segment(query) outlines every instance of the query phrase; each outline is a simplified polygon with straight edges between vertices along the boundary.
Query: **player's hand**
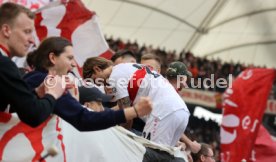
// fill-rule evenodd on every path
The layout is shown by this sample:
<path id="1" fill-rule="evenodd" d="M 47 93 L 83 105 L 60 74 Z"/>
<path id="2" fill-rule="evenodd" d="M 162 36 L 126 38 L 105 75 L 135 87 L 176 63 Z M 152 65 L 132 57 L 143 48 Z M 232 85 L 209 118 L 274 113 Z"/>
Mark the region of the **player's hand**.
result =
<path id="1" fill-rule="evenodd" d="M 193 141 L 189 146 L 190 149 L 192 153 L 198 153 L 199 152 L 201 148 L 201 144 L 196 141 Z"/>
<path id="2" fill-rule="evenodd" d="M 139 101 L 136 103 L 135 108 L 137 111 L 137 115 L 140 117 L 147 115 L 152 111 L 152 103 L 149 97 L 141 97 Z"/>
<path id="3" fill-rule="evenodd" d="M 176 147 L 180 147 L 181 152 L 182 151 L 185 151 L 186 149 L 186 144 L 184 142 L 178 141 L 176 145 Z"/>

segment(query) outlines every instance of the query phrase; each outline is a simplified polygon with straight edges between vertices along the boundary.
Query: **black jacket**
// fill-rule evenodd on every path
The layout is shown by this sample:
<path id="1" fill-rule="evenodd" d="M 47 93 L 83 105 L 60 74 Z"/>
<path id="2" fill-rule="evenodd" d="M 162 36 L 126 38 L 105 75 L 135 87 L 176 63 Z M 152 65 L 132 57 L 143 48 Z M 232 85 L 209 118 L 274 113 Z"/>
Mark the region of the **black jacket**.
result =
<path id="1" fill-rule="evenodd" d="M 53 111 L 56 102 L 53 96 L 48 94 L 41 99 L 37 99 L 37 97 L 33 94 L 31 90 L 27 85 L 22 79 L 20 75 L 17 67 L 14 62 L 12 62 L 10 58 L 3 56 L 0 52 L 0 110 L 1 112 L 5 111 L 9 104 L 11 109 L 12 110 L 17 113 L 21 121 L 29 125 L 30 126 L 35 127 L 39 125 L 43 122 L 50 116 Z"/>

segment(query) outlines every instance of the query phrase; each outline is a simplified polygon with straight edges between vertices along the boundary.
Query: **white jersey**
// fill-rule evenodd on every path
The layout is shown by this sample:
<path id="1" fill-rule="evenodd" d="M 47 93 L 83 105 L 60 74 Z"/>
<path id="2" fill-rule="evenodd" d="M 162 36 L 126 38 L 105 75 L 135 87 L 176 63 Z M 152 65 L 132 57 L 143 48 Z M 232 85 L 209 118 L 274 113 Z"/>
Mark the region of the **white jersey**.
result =
<path id="1" fill-rule="evenodd" d="M 161 75 L 154 71 L 151 71 L 150 68 L 140 64 L 127 63 L 123 63 L 113 67 L 112 72 L 109 79 L 111 86 L 113 86 L 116 100 L 129 96 L 134 105 L 138 101 L 141 96 L 149 96 L 153 103 L 153 110 L 151 114 L 161 120 L 168 115 L 178 110 L 183 109 L 188 112 L 189 111 L 186 105 L 182 99 L 178 94 L 171 84 Z"/>

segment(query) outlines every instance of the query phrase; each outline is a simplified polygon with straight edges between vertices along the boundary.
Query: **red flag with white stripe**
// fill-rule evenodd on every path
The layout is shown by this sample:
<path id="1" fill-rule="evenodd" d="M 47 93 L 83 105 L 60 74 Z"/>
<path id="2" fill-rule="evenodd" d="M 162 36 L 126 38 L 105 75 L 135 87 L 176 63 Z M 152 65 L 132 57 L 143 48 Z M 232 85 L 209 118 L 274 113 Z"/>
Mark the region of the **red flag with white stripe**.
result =
<path id="1" fill-rule="evenodd" d="M 37 36 L 37 40 L 40 41 L 48 37 L 53 36 L 61 36 L 66 38 L 72 42 L 76 61 L 81 68 L 85 60 L 89 57 L 98 56 L 102 56 L 106 58 L 111 58 L 112 54 L 105 39 L 104 38 L 99 25 L 97 17 L 95 13 L 85 8 L 84 4 L 79 0 L 71 0 L 64 4 L 54 5 L 50 4 L 44 7 L 36 14 L 35 25 Z"/>
<path id="2" fill-rule="evenodd" d="M 239 162 L 243 159 L 249 161 L 251 152 L 256 138 L 265 108 L 269 93 L 270 92 L 275 75 L 275 71 L 272 69 L 248 69 L 241 73 L 233 83 L 232 88 L 227 89 L 224 94 L 224 98 L 223 117 L 221 127 L 221 162 Z"/>

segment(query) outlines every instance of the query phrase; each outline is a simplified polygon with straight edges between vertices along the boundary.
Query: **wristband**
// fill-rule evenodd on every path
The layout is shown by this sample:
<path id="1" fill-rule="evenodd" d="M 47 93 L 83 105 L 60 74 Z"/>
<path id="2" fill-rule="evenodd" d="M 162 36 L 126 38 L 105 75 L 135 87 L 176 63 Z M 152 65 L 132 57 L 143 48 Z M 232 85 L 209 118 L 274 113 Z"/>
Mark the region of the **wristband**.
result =
<path id="1" fill-rule="evenodd" d="M 136 114 L 136 117 L 139 117 L 137 110 L 135 106 L 133 106 L 134 110 Z"/>

